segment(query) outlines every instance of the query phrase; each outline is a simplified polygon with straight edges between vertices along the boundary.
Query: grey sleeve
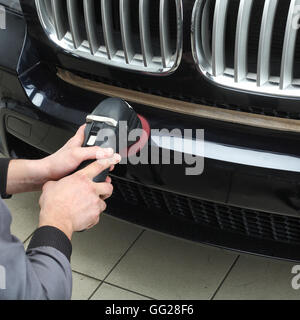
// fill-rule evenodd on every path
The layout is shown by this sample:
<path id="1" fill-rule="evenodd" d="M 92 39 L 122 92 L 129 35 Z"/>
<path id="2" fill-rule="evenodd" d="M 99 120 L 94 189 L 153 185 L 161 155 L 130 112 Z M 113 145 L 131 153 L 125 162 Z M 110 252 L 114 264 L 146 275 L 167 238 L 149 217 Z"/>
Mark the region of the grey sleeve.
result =
<path id="1" fill-rule="evenodd" d="M 26 252 L 22 243 L 10 233 L 11 217 L 10 212 L 2 200 L 0 200 L 0 299 L 22 299 L 26 300 L 45 299 L 53 299 L 58 300 L 71 298 L 72 286 L 72 273 L 70 263 L 70 258 L 72 249 L 70 240 L 66 237 L 64 233 L 57 229 L 52 227 L 43 227 L 36 230 Z"/>

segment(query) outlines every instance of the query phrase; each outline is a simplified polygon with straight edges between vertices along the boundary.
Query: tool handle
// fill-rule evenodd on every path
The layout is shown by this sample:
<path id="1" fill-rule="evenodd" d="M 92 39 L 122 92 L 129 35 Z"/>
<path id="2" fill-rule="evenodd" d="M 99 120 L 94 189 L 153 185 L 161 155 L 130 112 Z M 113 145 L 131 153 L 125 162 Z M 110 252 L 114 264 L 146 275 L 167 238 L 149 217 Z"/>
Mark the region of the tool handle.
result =
<path id="1" fill-rule="evenodd" d="M 110 171 L 108 170 L 110 169 L 106 169 L 93 179 L 94 182 L 98 183 L 105 182 L 107 177 L 108 177 Z"/>
<path id="2" fill-rule="evenodd" d="M 79 165 L 79 167 L 73 172 L 76 172 L 83 169 L 89 165 L 94 161 L 90 160 L 87 160 L 83 162 Z"/>

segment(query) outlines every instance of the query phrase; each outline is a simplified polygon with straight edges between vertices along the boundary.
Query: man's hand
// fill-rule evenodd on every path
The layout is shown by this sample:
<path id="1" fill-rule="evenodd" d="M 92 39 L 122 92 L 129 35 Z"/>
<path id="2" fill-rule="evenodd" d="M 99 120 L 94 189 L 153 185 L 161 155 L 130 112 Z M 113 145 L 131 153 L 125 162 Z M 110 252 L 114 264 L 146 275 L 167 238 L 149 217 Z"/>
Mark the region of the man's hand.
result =
<path id="1" fill-rule="evenodd" d="M 113 149 L 102 149 L 98 147 L 82 147 L 84 140 L 84 136 L 85 124 L 79 128 L 79 129 L 75 135 L 59 150 L 55 153 L 48 157 L 44 158 L 41 162 L 45 169 L 46 175 L 47 175 L 46 180 L 58 180 L 75 171 L 78 167 L 83 161 L 96 159 L 101 159 L 105 157 L 109 157 L 113 155 Z"/>
<path id="2" fill-rule="evenodd" d="M 104 159 L 100 161 L 96 161 L 85 168 L 56 182 L 51 181 L 46 183 L 43 187 L 43 192 L 40 199 L 40 205 L 41 209 L 39 226 L 52 226 L 61 230 L 71 239 L 73 232 L 80 231 L 91 228 L 99 222 L 100 213 L 106 209 L 106 204 L 104 200 L 111 196 L 113 189 L 109 177 L 106 183 L 94 183 L 93 178 L 111 166 L 117 164 L 120 160 L 120 156 L 116 154 L 110 159 Z"/>
<path id="3" fill-rule="evenodd" d="M 69 140 L 62 148 L 55 153 L 41 160 L 10 160 L 8 171 L 6 194 L 13 194 L 41 190 L 42 186 L 49 181 L 56 181 L 75 171 L 83 161 L 90 160 L 108 158 L 113 156 L 113 149 L 103 149 L 99 147 L 82 147 L 84 139 L 84 134 L 85 124 L 79 128 L 79 129 L 74 137 Z M 111 170 L 114 168 L 111 165 Z"/>

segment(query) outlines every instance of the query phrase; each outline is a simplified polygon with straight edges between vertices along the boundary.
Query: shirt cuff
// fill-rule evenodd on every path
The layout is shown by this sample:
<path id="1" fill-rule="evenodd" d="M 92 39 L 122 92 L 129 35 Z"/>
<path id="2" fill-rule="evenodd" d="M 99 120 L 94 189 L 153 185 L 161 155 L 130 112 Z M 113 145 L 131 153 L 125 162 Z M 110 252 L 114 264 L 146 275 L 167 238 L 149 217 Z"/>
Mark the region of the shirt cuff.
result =
<path id="1" fill-rule="evenodd" d="M 9 195 L 6 193 L 7 185 L 7 177 L 9 164 L 11 160 L 12 159 L 6 158 L 1 158 L 0 161 L 0 194 L 2 199 L 6 199 L 11 198 L 11 195 Z"/>
<path id="2" fill-rule="evenodd" d="M 54 227 L 50 226 L 44 226 L 39 228 L 35 231 L 33 236 L 30 242 L 27 250 L 34 249 L 40 247 L 50 247 L 54 248 L 58 250 L 66 256 L 69 261 L 71 257 L 72 251 L 72 246 L 71 242 L 67 236 L 60 230 Z"/>

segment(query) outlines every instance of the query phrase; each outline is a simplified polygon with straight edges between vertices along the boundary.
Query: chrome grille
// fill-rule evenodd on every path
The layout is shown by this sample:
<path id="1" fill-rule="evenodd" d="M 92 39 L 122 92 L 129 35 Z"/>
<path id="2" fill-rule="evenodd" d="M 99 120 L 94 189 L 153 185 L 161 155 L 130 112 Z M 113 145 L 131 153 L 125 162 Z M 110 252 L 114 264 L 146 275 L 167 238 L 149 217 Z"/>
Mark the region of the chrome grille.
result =
<path id="1" fill-rule="evenodd" d="M 275 95 L 300 96 L 299 54 L 295 55 L 300 49 L 300 36 L 298 40 L 298 26 L 300 15 L 300 0 L 196 0 L 194 7 L 192 21 L 192 42 L 194 59 L 201 72 L 214 82 L 232 88 Z"/>
<path id="2" fill-rule="evenodd" d="M 49 38 L 66 51 L 87 59 L 106 64 L 131 70 L 154 74 L 168 74 L 176 70 L 180 62 L 182 51 L 182 0 L 36 0 L 36 6 L 40 21 Z"/>

